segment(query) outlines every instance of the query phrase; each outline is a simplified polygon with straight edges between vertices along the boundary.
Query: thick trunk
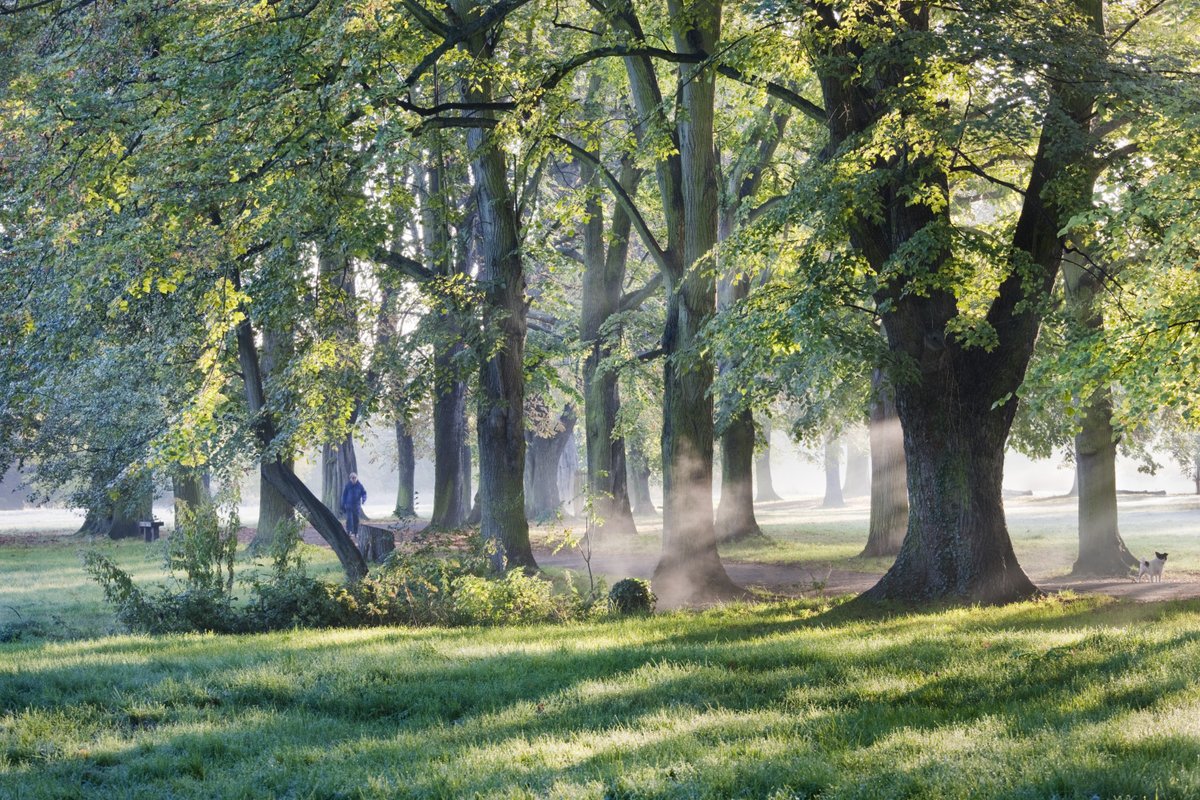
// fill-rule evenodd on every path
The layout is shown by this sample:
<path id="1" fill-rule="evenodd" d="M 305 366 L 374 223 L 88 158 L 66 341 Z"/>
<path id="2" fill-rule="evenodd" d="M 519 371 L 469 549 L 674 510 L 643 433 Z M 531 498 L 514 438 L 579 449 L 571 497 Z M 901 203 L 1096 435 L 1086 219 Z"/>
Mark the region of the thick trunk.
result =
<path id="1" fill-rule="evenodd" d="M 1017 564 L 1005 524 L 1001 492 L 1005 443 L 1015 410 L 1015 399 L 1030 361 L 1044 306 L 1053 289 L 1063 250 L 1060 230 L 1091 202 L 1092 189 L 1077 178 L 1094 162 L 1090 133 L 1096 80 L 1068 80 L 1048 86 L 1039 139 L 1010 243 L 1012 257 L 985 317 L 996 338 L 988 349 L 964 346 L 953 333 L 959 298 L 937 284 L 954 257 L 948 204 L 913 202 L 914 196 L 950 197 L 949 177 L 927 151 L 900 138 L 887 156 L 872 155 L 871 196 L 847 218 L 851 244 L 875 275 L 896 275 L 880 283 L 875 296 L 893 356 L 904 365 L 905 379 L 895 383 L 897 409 L 903 425 L 910 503 L 908 530 L 897 561 L 866 597 L 877 599 L 954 599 L 972 602 L 1006 602 L 1032 597 L 1038 592 Z M 897 9 L 865 9 L 862 22 L 885 22 L 895 30 L 893 40 L 876 43 L 830 35 L 840 24 L 832 7 L 819 7 L 814 18 L 831 46 L 817 58 L 830 136 L 828 153 L 835 153 L 871 132 L 879 121 L 899 110 L 891 98 L 902 88 L 906 95 L 930 75 L 917 51 L 895 47 L 910 33 L 930 32 L 931 8 L 916 4 L 900 4 Z M 1080 0 L 1079 9 L 1092 18 L 1078 29 L 1080 58 L 1105 50 L 1099 2 Z M 890 59 L 882 69 L 861 73 L 858 65 L 886 48 Z"/>
<path id="2" fill-rule="evenodd" d="M 295 518 L 295 509 L 279 491 L 271 484 L 260 467 L 260 494 L 258 523 L 254 536 L 249 545 L 249 550 L 253 553 L 268 553 L 282 526 L 294 524 Z M 290 471 L 294 469 L 294 461 L 285 458 L 282 462 L 283 468 Z"/>
<path id="3" fill-rule="evenodd" d="M 846 467 L 842 491 L 843 498 L 861 497 L 870 494 L 871 478 L 870 451 L 869 446 L 865 447 L 856 434 L 847 437 L 847 450 Z"/>
<path id="4" fill-rule="evenodd" d="M 544 521 L 557 518 L 561 512 L 562 500 L 559 490 L 559 470 L 562 457 L 576 422 L 576 414 L 569 404 L 560 418 L 560 428 L 551 437 L 540 437 L 529 433 L 526 454 L 526 517 L 531 520 Z"/>
<path id="5" fill-rule="evenodd" d="M 188 471 L 179 471 L 171 476 L 176 519 L 177 525 L 180 518 L 181 507 L 185 507 L 193 512 L 211 501 L 203 475 Z"/>
<path id="6" fill-rule="evenodd" d="M 722 541 L 733 541 L 763 535 L 754 514 L 753 499 L 753 470 L 755 439 L 755 431 L 752 415 L 748 409 L 735 414 L 722 436 L 722 475 L 720 500 L 717 511 L 716 531 Z"/>
<path id="7" fill-rule="evenodd" d="M 822 508 L 840 508 L 844 506 L 844 501 L 841 489 L 840 458 L 841 444 L 838 438 L 830 435 L 825 438 L 823 457 L 825 480 L 825 491 Z"/>
<path id="8" fill-rule="evenodd" d="M 397 448 L 398 489 L 394 515 L 401 519 L 415 517 L 415 453 L 413 437 L 404 421 L 399 419 L 394 422 Z"/>
<path id="9" fill-rule="evenodd" d="M 447 379 L 440 381 L 435 376 L 434 427 L 434 503 L 430 523 L 431 527 L 450 530 L 462 527 L 470 510 L 464 500 L 465 490 L 463 481 L 469 467 L 464 467 L 463 460 L 466 438 L 466 385 L 462 381 Z M 438 369 L 439 376 L 452 368 L 451 361 L 462 348 L 456 345 L 447 353 L 435 356 L 435 364 L 439 358 L 447 359 Z"/>
<path id="10" fill-rule="evenodd" d="M 1125 545 L 1118 529 L 1115 468 L 1117 444 L 1111 421 L 1111 398 L 1106 388 L 1097 391 L 1084 410 L 1080 431 L 1075 438 L 1078 485 L 1078 520 L 1079 554 L 1072 571 L 1074 575 L 1105 576 L 1126 576 L 1138 562 Z"/>
<path id="11" fill-rule="evenodd" d="M 992 408 L 994 397 L 970 389 L 949 368 L 928 375 L 919 383 L 900 383 L 896 388 L 897 405 L 903 428 L 910 507 L 907 534 L 895 563 L 867 597 L 914 600 L 949 598 L 988 603 L 1006 602 L 1032 597 L 1038 592 L 1017 563 L 1006 527 L 1002 499 L 1004 446 L 1012 415 Z"/>
<path id="12" fill-rule="evenodd" d="M 662 347 L 668 355 L 664 368 L 663 461 L 664 483 L 663 551 L 653 577 L 656 593 L 668 603 L 699 602 L 734 596 L 740 591 L 727 575 L 718 555 L 712 494 L 714 432 L 712 395 L 713 365 L 697 345 L 701 329 L 715 311 L 715 281 L 710 260 L 717 241 L 718 198 L 713 128 L 716 73 L 690 71 L 679 92 L 682 110 L 677 123 L 680 158 L 680 191 L 682 230 L 682 269 L 667 275 L 668 307 Z M 705 0 L 684 7 L 676 0 L 668 1 L 676 47 L 682 51 L 714 53 L 720 30 L 721 3 Z"/>
<path id="13" fill-rule="evenodd" d="M 111 539 L 136 538 L 142 535 L 137 522 L 152 519 L 152 498 L 149 493 L 145 493 L 132 503 L 118 503 L 109 522 L 107 534 Z"/>
<path id="14" fill-rule="evenodd" d="M 527 308 L 517 208 L 508 183 L 506 152 L 491 132 L 474 127 L 466 133 L 476 191 L 481 260 L 479 282 L 483 295 L 484 327 L 493 334 L 497 349 L 487 345 L 481 353 L 477 422 L 480 462 L 481 535 L 495 546 L 494 568 L 522 567 L 530 571 L 537 568 L 530 543 L 525 511 L 523 477 L 525 456 L 524 383 L 524 356 Z M 489 103 L 492 99 L 491 81 L 484 78 L 476 83 L 463 83 L 463 100 L 469 103 Z M 479 60 L 491 60 L 494 42 L 482 32 L 463 44 L 471 56 Z M 475 14 L 479 4 L 471 0 L 456 0 L 456 10 L 464 20 Z"/>
<path id="15" fill-rule="evenodd" d="M 334 445 L 328 444 L 322 446 L 322 502 L 330 508 L 339 508 L 342 490 L 349 481 L 349 475 L 357 472 L 357 458 L 352 435 L 348 433 L 340 443 Z"/>
<path id="16" fill-rule="evenodd" d="M 261 464 L 262 476 L 278 491 L 285 501 L 302 513 L 321 537 L 328 542 L 340 561 L 347 577 L 353 581 L 367 575 L 367 565 L 356 545 L 346 532 L 337 516 L 310 491 L 279 456 Z M 250 321 L 246 319 L 239 323 L 237 330 L 238 355 L 243 377 L 248 407 L 255 420 L 255 431 L 260 447 L 268 451 L 275 437 L 274 421 L 265 412 L 266 403 L 254 334 Z"/>
<path id="17" fill-rule="evenodd" d="M 764 423 L 762 427 L 763 442 L 755 461 L 757 488 L 757 502 L 770 502 L 782 500 L 774 488 L 771 466 L 771 450 L 770 439 L 771 429 L 769 423 Z"/>
<path id="18" fill-rule="evenodd" d="M 882 370 L 877 368 L 873 372 L 869 427 L 871 479 L 871 500 L 868 541 L 861 555 L 865 557 L 895 556 L 899 553 L 907 527 L 909 510 L 903 436 L 891 384 L 884 379 Z"/>

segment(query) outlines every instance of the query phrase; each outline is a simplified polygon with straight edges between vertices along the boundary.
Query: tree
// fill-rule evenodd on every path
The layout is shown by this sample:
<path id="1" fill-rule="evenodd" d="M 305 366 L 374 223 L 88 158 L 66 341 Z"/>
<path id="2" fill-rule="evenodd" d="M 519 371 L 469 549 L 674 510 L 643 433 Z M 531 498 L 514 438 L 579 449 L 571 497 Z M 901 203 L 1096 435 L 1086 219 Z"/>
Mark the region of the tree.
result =
<path id="1" fill-rule="evenodd" d="M 1004 522 L 1001 487 L 1004 448 L 1038 328 L 1064 253 L 1063 230 L 1091 205 L 1090 168 L 1098 146 L 1097 98 L 1111 88 L 1112 64 L 1122 59 L 1119 41 L 1105 38 L 1100 3 L 1083 0 L 1039 8 L 1037 30 L 1028 27 L 1021 4 L 948 12 L 902 3 L 859 5 L 851 18 L 828 6 L 816 6 L 811 16 L 830 133 L 829 190 L 846 192 L 847 231 L 854 255 L 877 281 L 874 293 L 897 368 L 893 375 L 898 412 L 904 428 L 910 502 L 909 530 L 897 561 L 868 598 L 951 598 L 998 603 L 1030 596 L 1037 591 L 1016 562 Z M 1013 176 L 1023 187 L 980 166 L 971 154 L 975 141 L 998 147 L 986 108 L 974 109 L 979 91 L 964 99 L 941 80 L 948 73 L 994 91 L 996 74 L 1025 76 L 995 98 L 1010 104 L 1025 96 L 1036 116 L 1019 119 L 1036 149 L 1028 170 Z M 1018 198 L 1003 247 L 986 245 L 952 219 L 950 202 L 959 171 L 1010 187 Z M 1001 265 L 988 297 L 973 295 L 955 278 L 956 270 L 989 263 Z M 1123 74 L 1145 74 L 1143 67 L 1123 62 Z M 872 63 L 867 73 L 849 65 Z"/>

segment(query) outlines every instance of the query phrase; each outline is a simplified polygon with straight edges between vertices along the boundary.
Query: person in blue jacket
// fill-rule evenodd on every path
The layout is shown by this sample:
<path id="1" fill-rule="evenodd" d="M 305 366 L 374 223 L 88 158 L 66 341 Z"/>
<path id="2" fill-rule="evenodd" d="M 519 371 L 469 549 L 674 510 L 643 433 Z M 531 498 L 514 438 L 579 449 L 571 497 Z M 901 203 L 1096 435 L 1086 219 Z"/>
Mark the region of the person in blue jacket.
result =
<path id="1" fill-rule="evenodd" d="M 359 532 L 360 517 L 362 505 L 366 501 L 367 493 L 365 488 L 358 480 L 357 474 L 353 472 L 349 476 L 349 480 L 342 491 L 341 502 L 341 509 L 346 517 L 346 531 L 353 536 L 357 536 Z"/>

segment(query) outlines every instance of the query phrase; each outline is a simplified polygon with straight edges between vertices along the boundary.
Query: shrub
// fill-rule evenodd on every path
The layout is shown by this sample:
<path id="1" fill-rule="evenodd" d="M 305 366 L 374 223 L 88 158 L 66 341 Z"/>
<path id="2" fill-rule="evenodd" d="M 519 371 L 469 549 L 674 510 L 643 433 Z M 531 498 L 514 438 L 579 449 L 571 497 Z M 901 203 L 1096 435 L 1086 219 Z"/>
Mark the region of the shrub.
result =
<path id="1" fill-rule="evenodd" d="M 554 602 L 551 582 L 535 576 L 527 576 L 520 570 L 513 570 L 500 579 L 491 579 L 482 576 L 468 575 L 456 579 L 453 584 L 453 607 L 457 622 L 465 624 L 487 624 L 520 623 L 546 620 L 562 616 L 560 606 Z"/>
<path id="2" fill-rule="evenodd" d="M 653 612 L 657 598 L 651 590 L 649 581 L 636 578 L 626 578 L 614 584 L 608 594 L 609 606 L 613 612 L 621 615 L 648 614 Z"/>

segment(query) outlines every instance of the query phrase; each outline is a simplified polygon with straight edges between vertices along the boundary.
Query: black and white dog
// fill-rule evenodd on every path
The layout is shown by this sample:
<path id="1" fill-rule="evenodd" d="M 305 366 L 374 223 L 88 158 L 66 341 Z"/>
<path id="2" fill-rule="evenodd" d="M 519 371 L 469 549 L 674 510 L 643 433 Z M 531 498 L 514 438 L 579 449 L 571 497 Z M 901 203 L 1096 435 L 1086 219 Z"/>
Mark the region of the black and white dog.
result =
<path id="1" fill-rule="evenodd" d="M 1141 582 L 1143 577 L 1149 576 L 1150 582 L 1161 582 L 1164 566 L 1169 553 L 1160 553 L 1156 551 L 1154 560 L 1142 560 L 1140 563 L 1139 572 L 1136 581 Z"/>

